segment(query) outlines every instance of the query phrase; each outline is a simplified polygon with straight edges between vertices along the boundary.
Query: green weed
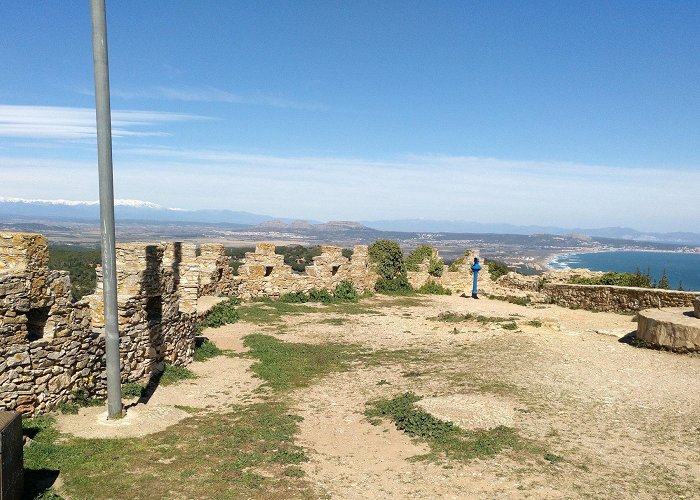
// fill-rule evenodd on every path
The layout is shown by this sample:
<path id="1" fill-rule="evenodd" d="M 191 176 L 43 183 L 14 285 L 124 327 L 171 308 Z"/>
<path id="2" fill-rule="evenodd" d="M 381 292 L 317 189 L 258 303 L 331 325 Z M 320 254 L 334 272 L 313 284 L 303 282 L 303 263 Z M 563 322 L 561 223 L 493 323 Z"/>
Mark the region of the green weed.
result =
<path id="1" fill-rule="evenodd" d="M 432 450 L 430 454 L 415 458 L 432 460 L 437 459 L 441 455 L 457 460 L 466 461 L 478 458 L 484 458 L 493 456 L 506 449 L 525 449 L 526 445 L 518 436 L 516 431 L 510 427 L 500 426 L 489 430 L 467 431 L 462 429 L 451 422 L 441 420 L 418 408 L 413 404 L 422 398 L 411 392 L 407 392 L 390 399 L 376 401 L 369 403 L 365 414 L 369 419 L 388 418 L 395 423 L 396 428 L 405 432 L 409 435 L 426 441 Z"/>
<path id="2" fill-rule="evenodd" d="M 195 348 L 193 355 L 193 359 L 196 361 L 205 361 L 212 358 L 223 354 L 223 351 L 220 349 L 212 342 L 205 338 L 202 343 Z"/>
<path id="3" fill-rule="evenodd" d="M 166 364 L 165 369 L 159 379 L 159 384 L 165 386 L 175 384 L 183 380 L 198 378 L 197 375 L 187 368 L 183 367 Z"/>

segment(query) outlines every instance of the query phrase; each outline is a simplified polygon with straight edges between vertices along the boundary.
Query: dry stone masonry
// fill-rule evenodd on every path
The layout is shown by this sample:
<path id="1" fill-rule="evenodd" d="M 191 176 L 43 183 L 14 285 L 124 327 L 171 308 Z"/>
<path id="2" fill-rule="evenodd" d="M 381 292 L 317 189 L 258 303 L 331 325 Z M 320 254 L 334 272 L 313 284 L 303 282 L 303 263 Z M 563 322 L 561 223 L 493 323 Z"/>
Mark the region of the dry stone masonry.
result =
<path id="1" fill-rule="evenodd" d="M 239 276 L 234 276 L 222 245 L 204 244 L 198 256 L 194 243 L 130 243 L 117 245 L 117 287 L 122 382 L 144 382 L 161 372 L 166 364 L 185 365 L 191 362 L 194 348 L 196 315 L 198 298 L 204 295 L 232 294 L 245 298 L 266 296 L 277 297 L 285 293 L 318 289 L 333 290 L 342 280 L 350 280 L 360 292 L 374 287 L 376 276 L 369 265 L 367 246 L 355 246 L 352 259 L 344 258 L 341 247 L 325 246 L 304 273 L 295 273 L 275 251 L 274 243 L 261 243 L 247 256 Z M 94 293 L 76 302 L 71 301 L 70 277 L 67 272 L 48 270 L 48 242 L 42 235 L 0 232 L 0 410 L 15 410 L 28 415 L 50 410 L 75 397 L 78 390 L 89 396 L 103 397 L 106 391 L 104 356 L 104 312 L 101 268 L 97 267 L 97 286 Z"/>
<path id="2" fill-rule="evenodd" d="M 321 246 L 321 255 L 313 258 L 313 264 L 306 267 L 305 271 L 301 273 L 296 272 L 288 265 L 284 263 L 284 257 L 275 253 L 275 245 L 271 243 L 258 243 L 254 252 L 246 252 L 244 263 L 239 268 L 239 275 L 233 278 L 233 293 L 244 299 L 266 296 L 275 297 L 294 292 L 307 292 L 312 289 L 333 290 L 341 281 L 350 280 L 360 293 L 373 288 L 376 281 L 376 275 L 370 267 L 367 247 L 360 245 L 354 247 L 352 257 L 348 259 L 342 255 L 342 248 L 335 246 Z"/>
<path id="3" fill-rule="evenodd" d="M 439 259 L 439 253 L 437 249 L 433 249 L 433 255 L 424 259 L 422 263 L 418 265 L 419 270 L 407 272 L 409 282 L 413 288 L 418 289 L 429 282 L 433 282 L 451 290 L 454 293 L 462 293 L 471 290 L 472 286 L 473 273 L 470 269 L 475 257 L 479 257 L 479 251 L 472 250 L 465 254 L 454 271 L 450 271 L 450 266 L 444 265 L 441 276 L 434 276 L 429 273 L 429 266 L 431 259 Z M 489 287 L 491 281 L 487 265 L 482 264 L 482 269 L 479 273 L 478 278 L 479 289 L 481 292 L 482 287 Z"/>
<path id="4" fill-rule="evenodd" d="M 338 246 L 324 246 L 303 273 L 295 272 L 275 250 L 274 243 L 259 243 L 254 252 L 247 253 L 238 275 L 234 275 L 222 245 L 204 244 L 198 256 L 194 243 L 131 243 L 117 245 L 117 284 L 122 382 L 145 382 L 162 371 L 166 363 L 185 366 L 192 360 L 195 338 L 198 298 L 207 295 L 234 295 L 244 299 L 271 297 L 316 289 L 332 291 L 341 281 L 350 280 L 359 292 L 373 289 L 378 276 L 370 263 L 366 246 L 355 246 L 351 258 L 345 257 Z M 103 397 L 106 391 L 104 356 L 104 317 L 101 268 L 97 268 L 97 286 L 94 293 L 76 302 L 72 302 L 70 277 L 67 272 L 48 270 L 48 241 L 38 234 L 0 232 L 0 409 L 32 414 L 50 410 L 75 397 L 78 391 L 90 396 Z M 662 290 L 605 286 L 567 285 L 565 275 L 544 279 L 508 275 L 492 283 L 485 265 L 478 280 L 489 291 L 496 287 L 520 291 L 541 301 L 572 307 L 619 312 L 662 307 L 695 307 L 695 315 L 700 314 L 700 294 Z M 697 350 L 700 343 L 700 319 L 684 313 L 680 323 L 690 323 L 683 331 L 667 325 L 666 318 L 644 312 L 640 316 L 640 339 L 684 350 Z M 454 272 L 444 265 L 442 275 L 437 277 L 428 274 L 429 258 L 419 265 L 419 271 L 408 273 L 409 280 L 416 289 L 431 280 L 457 293 L 471 289 L 470 265 L 477 253 L 466 256 Z"/>

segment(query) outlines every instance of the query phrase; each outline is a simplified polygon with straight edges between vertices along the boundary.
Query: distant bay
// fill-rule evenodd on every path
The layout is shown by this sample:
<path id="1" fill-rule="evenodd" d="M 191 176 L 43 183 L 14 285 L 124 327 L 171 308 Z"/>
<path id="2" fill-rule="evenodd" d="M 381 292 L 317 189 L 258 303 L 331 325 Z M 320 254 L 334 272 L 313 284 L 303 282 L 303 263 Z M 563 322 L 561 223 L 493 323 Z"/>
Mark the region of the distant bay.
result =
<path id="1" fill-rule="evenodd" d="M 637 268 L 643 273 L 649 271 L 654 281 L 658 281 L 665 269 L 669 280 L 671 289 L 678 289 L 680 282 L 685 290 L 700 291 L 700 254 L 693 253 L 645 252 L 635 251 L 614 251 L 610 252 L 581 253 L 561 255 L 548 264 L 554 269 L 585 268 L 596 271 L 636 272 Z"/>

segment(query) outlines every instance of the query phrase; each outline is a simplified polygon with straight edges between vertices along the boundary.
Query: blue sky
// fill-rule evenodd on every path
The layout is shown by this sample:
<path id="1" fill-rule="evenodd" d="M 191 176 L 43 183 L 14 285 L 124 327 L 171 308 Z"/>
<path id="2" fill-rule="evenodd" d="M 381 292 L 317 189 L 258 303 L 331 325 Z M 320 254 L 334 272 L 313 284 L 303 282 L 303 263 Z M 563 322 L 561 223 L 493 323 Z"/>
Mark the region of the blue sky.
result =
<path id="1" fill-rule="evenodd" d="M 180 1 L 176 2 L 107 1 L 114 138 L 115 196 L 183 208 L 224 208 L 316 220 L 424 218 L 588 227 L 624 225 L 647 230 L 700 230 L 700 2 L 513 1 L 253 2 Z M 89 1 L 76 2 L 17 2 L 3 5 L 0 20 L 0 197 L 85 200 L 97 199 L 93 85 Z"/>

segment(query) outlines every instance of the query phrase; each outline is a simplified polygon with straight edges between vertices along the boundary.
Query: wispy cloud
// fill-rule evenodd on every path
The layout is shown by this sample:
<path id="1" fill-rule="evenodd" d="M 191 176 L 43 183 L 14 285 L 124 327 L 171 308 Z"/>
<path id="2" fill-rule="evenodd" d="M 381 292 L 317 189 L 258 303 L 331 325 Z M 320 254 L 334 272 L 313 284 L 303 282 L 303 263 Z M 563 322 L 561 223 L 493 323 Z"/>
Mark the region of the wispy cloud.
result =
<path id="1" fill-rule="evenodd" d="M 95 110 L 90 108 L 37 106 L 0 105 L 0 137 L 43 139 L 66 139 L 70 140 L 90 138 L 96 136 Z M 157 130 L 142 130 L 143 128 L 154 127 L 162 123 L 202 120 L 209 118 L 190 114 L 132 110 L 112 110 L 112 133 L 114 137 L 133 137 L 166 136 L 170 134 Z"/>
<path id="2" fill-rule="evenodd" d="M 234 151 L 148 147 L 115 150 L 115 186 L 117 197 L 148 200 L 164 206 L 181 206 L 185 208 L 230 208 L 297 218 L 334 219 L 430 218 L 563 226 L 567 227 L 624 225 L 646 230 L 680 230 L 697 226 L 697 215 L 687 208 L 697 203 L 695 186 L 700 185 L 700 171 L 660 168 L 621 168 L 612 166 L 452 156 L 407 156 L 384 159 L 313 156 L 254 155 Z M 95 166 L 92 162 L 55 164 L 51 159 L 34 159 L 30 161 L 0 156 L 0 195 L 48 199 L 52 198 L 83 199 L 86 193 L 96 190 Z"/>
<path id="3" fill-rule="evenodd" d="M 262 93 L 242 94 L 209 86 L 199 87 L 180 87 L 158 86 L 147 89 L 132 90 L 124 89 L 112 89 L 112 95 L 126 100 L 141 99 L 159 99 L 190 102 L 206 102 L 261 106 L 314 111 L 326 110 L 326 107 L 320 104 L 294 100 L 283 97 Z M 88 93 L 88 91 L 82 91 L 79 93 Z"/>

